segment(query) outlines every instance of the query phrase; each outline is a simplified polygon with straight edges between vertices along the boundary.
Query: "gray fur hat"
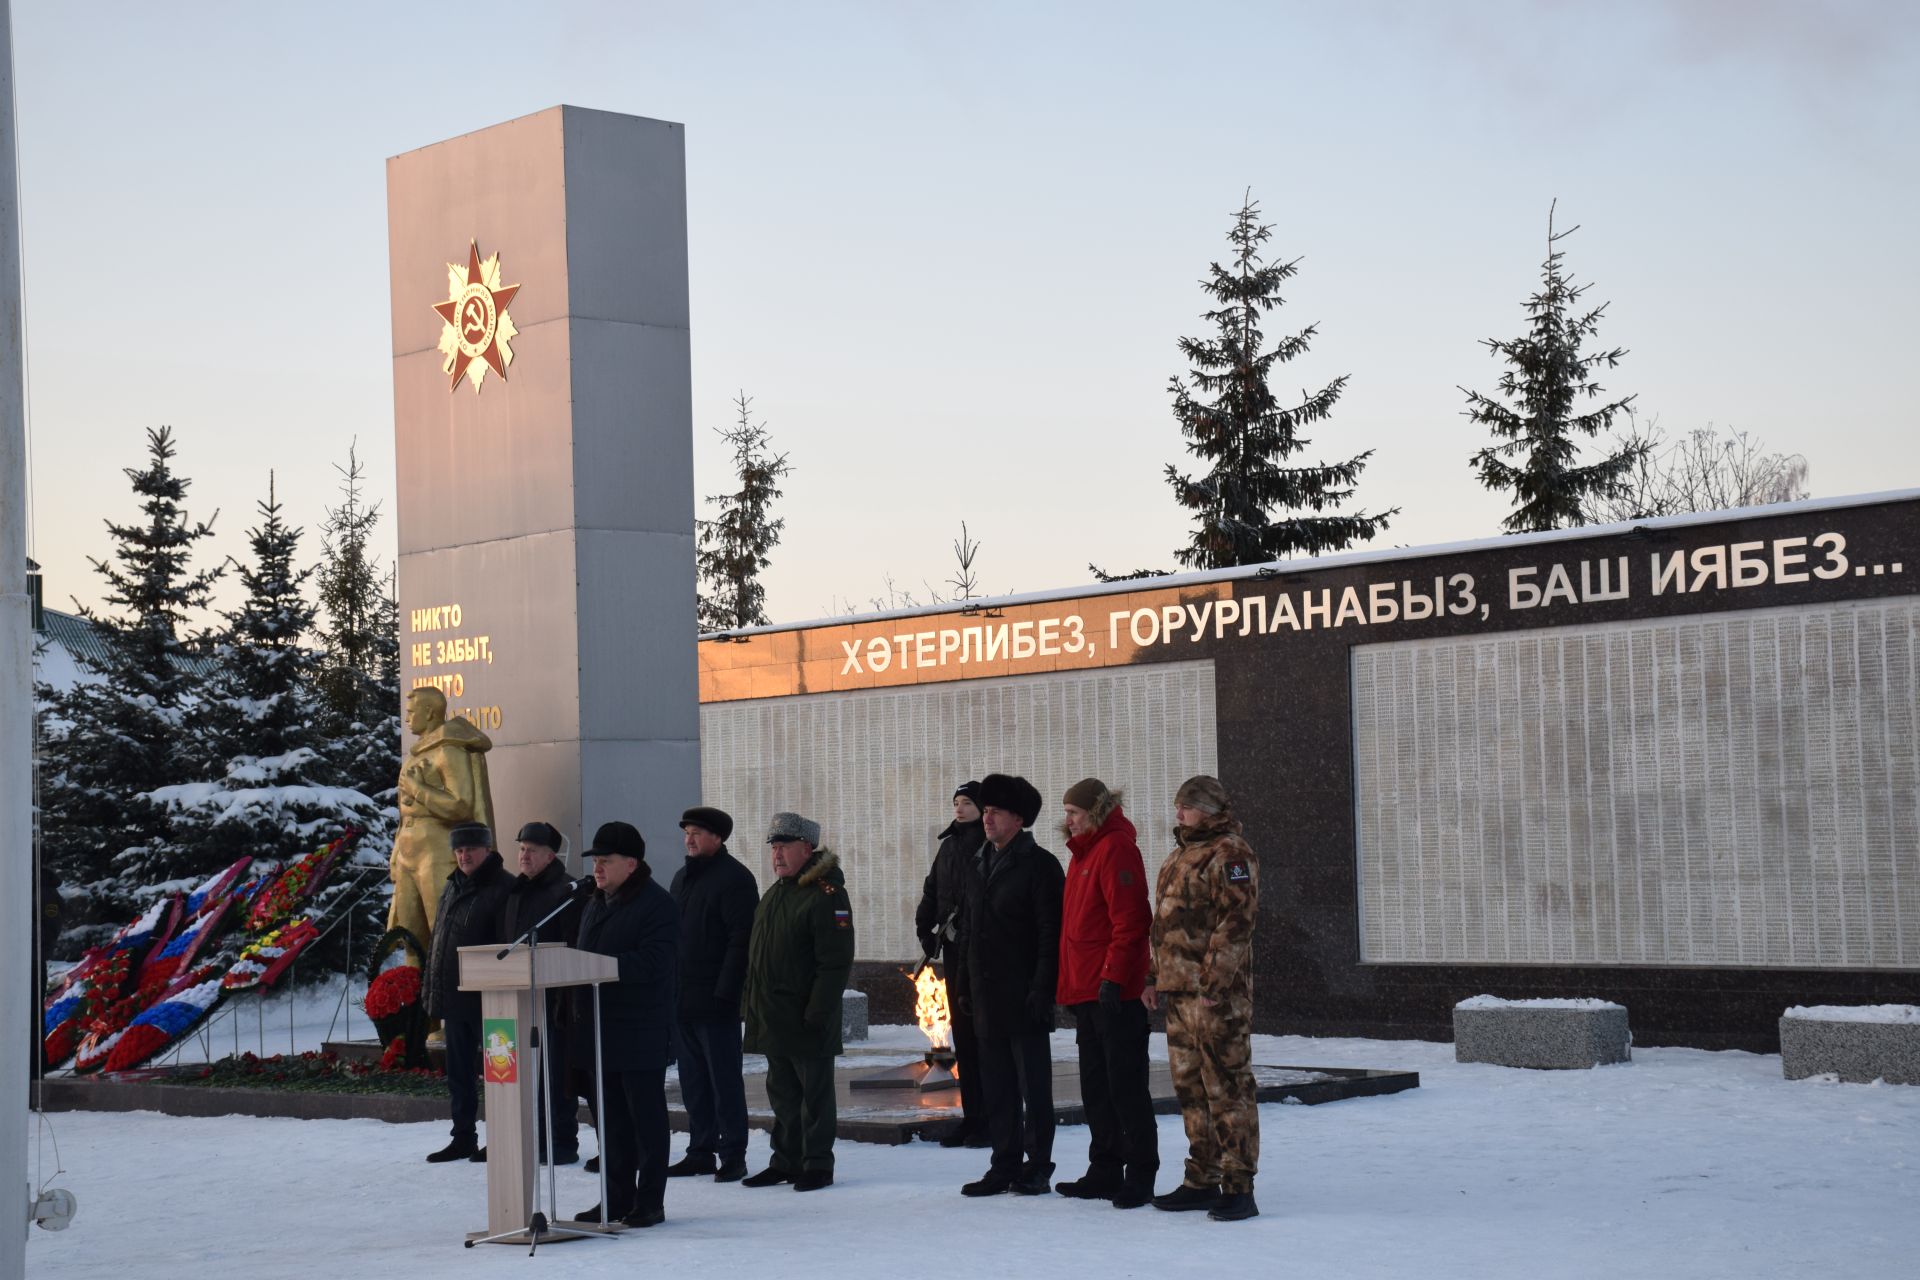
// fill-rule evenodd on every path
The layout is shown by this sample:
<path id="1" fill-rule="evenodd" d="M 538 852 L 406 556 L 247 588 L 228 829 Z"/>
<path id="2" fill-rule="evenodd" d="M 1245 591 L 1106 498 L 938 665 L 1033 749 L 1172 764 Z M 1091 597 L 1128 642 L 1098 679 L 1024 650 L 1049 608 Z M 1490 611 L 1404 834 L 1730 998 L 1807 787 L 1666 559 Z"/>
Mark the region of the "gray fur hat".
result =
<path id="1" fill-rule="evenodd" d="M 804 842 L 817 849 L 820 845 L 821 829 L 819 824 L 792 812 L 775 813 L 769 824 L 767 842 L 795 840 Z"/>

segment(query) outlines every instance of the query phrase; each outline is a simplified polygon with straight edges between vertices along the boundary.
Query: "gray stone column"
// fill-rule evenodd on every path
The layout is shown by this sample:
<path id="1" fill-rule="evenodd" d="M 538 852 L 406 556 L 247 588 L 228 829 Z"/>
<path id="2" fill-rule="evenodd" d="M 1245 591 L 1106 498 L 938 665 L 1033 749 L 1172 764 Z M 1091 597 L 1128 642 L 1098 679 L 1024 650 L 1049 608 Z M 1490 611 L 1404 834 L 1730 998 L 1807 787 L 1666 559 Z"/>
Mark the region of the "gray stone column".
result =
<path id="1" fill-rule="evenodd" d="M 502 846 L 525 820 L 551 820 L 581 849 L 597 824 L 619 817 L 640 827 L 657 874 L 668 876 L 679 861 L 678 813 L 700 797 L 684 141 L 682 125 L 562 106 L 395 157 L 388 162 L 402 690 L 436 682 L 448 695 L 450 714 L 464 714 L 494 740 L 488 763 Z"/>

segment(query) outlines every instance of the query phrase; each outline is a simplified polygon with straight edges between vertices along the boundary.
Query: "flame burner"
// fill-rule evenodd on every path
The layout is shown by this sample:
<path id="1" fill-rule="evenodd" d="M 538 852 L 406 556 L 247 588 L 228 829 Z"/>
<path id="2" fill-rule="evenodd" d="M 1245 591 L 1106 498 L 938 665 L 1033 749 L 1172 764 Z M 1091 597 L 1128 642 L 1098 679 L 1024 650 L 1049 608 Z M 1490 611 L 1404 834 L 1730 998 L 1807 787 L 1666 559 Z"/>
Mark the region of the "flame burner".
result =
<path id="1" fill-rule="evenodd" d="M 945 980 L 935 970 L 932 962 L 924 962 L 912 970 L 901 971 L 914 984 L 916 996 L 915 1011 L 917 1022 L 932 1046 L 923 1054 L 921 1062 L 870 1073 L 850 1079 L 849 1087 L 855 1089 L 913 1089 L 923 1093 L 958 1088 L 957 1061 L 952 1045 L 951 1021 Z"/>

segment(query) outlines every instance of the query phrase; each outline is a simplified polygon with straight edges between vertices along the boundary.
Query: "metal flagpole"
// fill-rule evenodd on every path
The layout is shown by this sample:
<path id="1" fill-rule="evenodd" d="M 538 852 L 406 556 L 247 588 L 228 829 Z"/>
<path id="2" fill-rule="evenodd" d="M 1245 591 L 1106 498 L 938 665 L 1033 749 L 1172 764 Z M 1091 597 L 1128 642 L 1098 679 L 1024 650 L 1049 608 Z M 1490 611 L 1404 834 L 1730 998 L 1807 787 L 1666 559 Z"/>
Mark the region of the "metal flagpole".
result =
<path id="1" fill-rule="evenodd" d="M 0 219 L 0 851 L 0 976 L 0 1029 L 0 1104 L 0 1184 L 8 1197 L 28 1189 L 27 1126 L 30 1054 L 39 1042 L 26 1031 L 42 982 L 22 980 L 32 965 L 32 919 L 37 906 L 32 890 L 32 818 L 32 619 L 27 577 L 26 444 L 17 172 L 10 0 L 0 0 Z M 4 1214 L 22 1214 L 0 1232 L 0 1279 L 15 1280 L 25 1274 L 26 1221 L 36 1220 L 38 1196 Z"/>

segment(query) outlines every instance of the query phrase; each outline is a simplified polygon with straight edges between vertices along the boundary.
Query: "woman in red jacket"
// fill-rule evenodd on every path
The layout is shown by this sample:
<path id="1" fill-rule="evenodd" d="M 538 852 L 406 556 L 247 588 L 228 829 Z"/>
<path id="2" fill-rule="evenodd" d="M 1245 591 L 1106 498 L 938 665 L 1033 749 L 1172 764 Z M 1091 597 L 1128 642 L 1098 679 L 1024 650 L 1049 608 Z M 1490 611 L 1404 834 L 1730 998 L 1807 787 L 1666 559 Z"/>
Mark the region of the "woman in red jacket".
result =
<path id="1" fill-rule="evenodd" d="M 1147 1012 L 1141 998 L 1149 963 L 1150 908 L 1144 870 L 1134 828 L 1121 809 L 1122 796 L 1091 777 L 1077 783 L 1065 793 L 1063 829 L 1072 855 L 1064 890 L 1057 999 L 1075 1015 L 1082 1098 L 1090 1131 L 1090 1167 L 1085 1177 L 1056 1185 L 1060 1195 L 1109 1201 L 1119 1208 L 1139 1208 L 1151 1199 L 1158 1166 L 1156 1126 L 1149 1085 Z"/>

